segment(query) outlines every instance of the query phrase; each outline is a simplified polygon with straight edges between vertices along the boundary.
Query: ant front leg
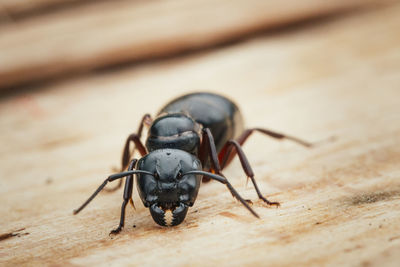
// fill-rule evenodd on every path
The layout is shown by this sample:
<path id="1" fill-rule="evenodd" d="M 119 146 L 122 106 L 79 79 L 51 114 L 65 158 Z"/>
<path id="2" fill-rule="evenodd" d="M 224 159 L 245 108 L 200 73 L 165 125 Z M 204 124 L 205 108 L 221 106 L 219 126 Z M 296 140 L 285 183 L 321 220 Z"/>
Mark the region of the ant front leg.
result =
<path id="1" fill-rule="evenodd" d="M 130 159 L 136 149 L 138 150 L 142 157 L 147 154 L 146 148 L 145 148 L 140 139 L 143 131 L 143 126 L 145 125 L 150 126 L 152 122 L 151 116 L 149 114 L 145 114 L 142 119 L 138 129 L 137 133 L 136 133 L 129 135 L 125 143 L 122 155 L 121 170 L 120 169 L 121 172 L 125 170 L 126 169 Z M 122 184 L 123 180 L 120 180 L 117 186 L 113 188 L 107 189 L 106 187 L 105 191 L 110 192 L 112 192 L 120 188 Z M 130 145 L 132 141 L 134 144 L 134 148 L 131 154 L 130 149 Z"/>
<path id="2" fill-rule="evenodd" d="M 222 168 L 220 166 L 213 136 L 209 128 L 205 128 L 204 130 L 203 128 L 203 136 L 202 138 L 203 142 L 201 145 L 200 150 L 199 157 L 203 165 L 203 166 L 207 163 L 209 158 L 211 165 L 211 171 L 225 178 L 226 180 L 226 178 L 222 172 Z M 244 201 L 248 203 L 252 204 L 252 200 L 245 199 Z M 236 197 L 231 190 L 232 195 L 236 198 Z M 209 179 L 211 178 L 207 177 L 205 178 Z"/>
<path id="3" fill-rule="evenodd" d="M 222 176 L 225 176 L 221 173 L 221 169 L 216 148 L 215 145 L 214 139 L 210 129 L 208 128 L 204 128 L 203 130 L 202 139 L 202 143 L 199 150 L 199 158 L 204 166 L 206 166 L 208 162 L 208 160 L 210 160 L 211 166 L 211 171 L 212 171 Z"/>
<path id="4" fill-rule="evenodd" d="M 115 229 L 110 232 L 110 236 L 112 234 L 117 234 L 121 231 L 124 226 L 126 207 L 129 201 L 133 206 L 134 207 L 132 198 L 133 184 L 133 175 L 129 175 L 126 179 L 123 197 L 123 202 L 121 208 L 121 213 L 119 226 Z M 136 159 L 133 159 L 130 164 L 128 171 L 132 171 L 137 161 Z"/>
<path id="5" fill-rule="evenodd" d="M 226 145 L 227 149 L 225 155 L 223 155 L 223 162 L 225 163 L 227 159 L 228 158 L 229 158 L 233 150 L 236 152 L 240 160 L 242 167 L 248 178 L 250 178 L 253 184 L 259 198 L 269 205 L 281 206 L 279 202 L 272 202 L 265 198 L 261 193 L 254 177 L 254 173 L 240 145 L 237 141 L 233 140 L 229 140 Z"/>
<path id="6" fill-rule="evenodd" d="M 196 174 L 202 175 L 226 185 L 228 189 L 231 193 L 234 198 L 235 198 L 245 206 L 256 218 L 260 218 L 258 214 L 250 207 L 247 201 L 240 196 L 240 195 L 229 182 L 226 178 L 226 177 L 220 175 L 216 175 L 216 174 L 203 171 L 190 171 L 186 173 L 183 175 Z"/>
<path id="7" fill-rule="evenodd" d="M 133 159 L 127 171 L 111 175 L 105 180 L 87 200 L 77 209 L 73 211 L 74 216 L 81 211 L 103 190 L 107 183 L 120 179 L 127 176 L 123 198 L 123 203 L 121 209 L 121 215 L 119 227 L 114 230 L 109 233 L 111 234 L 116 234 L 120 232 L 124 226 L 125 215 L 125 211 L 127 203 L 129 202 L 133 205 L 132 195 L 133 187 L 133 175 L 138 174 L 154 175 L 148 171 L 140 170 L 134 170 L 134 167 L 137 161 L 136 159 Z"/>

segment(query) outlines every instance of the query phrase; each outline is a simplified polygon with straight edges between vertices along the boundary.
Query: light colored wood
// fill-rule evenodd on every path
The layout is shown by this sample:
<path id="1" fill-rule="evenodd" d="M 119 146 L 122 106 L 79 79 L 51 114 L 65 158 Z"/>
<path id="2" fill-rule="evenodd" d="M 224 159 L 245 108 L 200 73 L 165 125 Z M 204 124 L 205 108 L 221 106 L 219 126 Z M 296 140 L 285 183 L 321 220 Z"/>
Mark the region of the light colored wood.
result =
<path id="1" fill-rule="evenodd" d="M 25 13 L 31 12 L 35 12 L 35 10 L 39 10 L 46 7 L 59 5 L 71 3 L 76 3 L 78 0 L 0 0 L 0 13 L 5 12 L 3 13 L 11 18 L 19 15 Z"/>
<path id="2" fill-rule="evenodd" d="M 40 80 L 52 78 L 71 73 L 76 73 L 106 66 L 155 58 L 215 45 L 234 40 L 249 34 L 279 26 L 358 7 L 373 3 L 388 2 L 380 0 L 339 0 L 335 1 L 313 0 L 297 1 L 293 0 L 284 2 L 251 0 L 251 1 L 232 0 L 216 1 L 209 0 L 197 1 L 168 1 L 118 1 L 120 2 L 108 1 L 80 8 L 25 20 L 0 27 L 0 88 L 8 88 Z"/>
<path id="3" fill-rule="evenodd" d="M 31 16 L 39 15 L 44 12 L 53 12 L 58 9 L 61 9 L 67 7 L 78 7 L 83 4 L 86 4 L 91 2 L 110 1 L 108 0 L 0 0 L 0 15 L 8 16 L 12 20 L 17 18 L 17 20 L 21 19 L 25 19 Z M 124 1 L 138 1 L 136 0 L 114 0 L 111 2 Z"/>
<path id="4" fill-rule="evenodd" d="M 0 109 L 0 202 L 0 234 L 24 227 L 28 235 L 6 239 L 0 242 L 0 264 L 11 266 L 21 265 L 134 266 L 198 266 L 203 265 L 258 266 L 398 266 L 400 259 L 400 138 L 400 64 L 399 5 L 298 31 L 261 38 L 191 58 L 173 60 L 62 83 L 34 92 L 1 100 Z M 118 237 L 110 238 L 107 233 L 118 224 L 122 192 L 100 195 L 77 217 L 71 211 L 84 201 L 120 161 L 120 154 L 125 137 L 137 127 L 137 123 L 145 112 L 155 113 L 160 106 L 173 97 L 193 90 L 210 90 L 228 95 L 241 106 L 248 125 L 269 127 L 312 141 L 322 140 L 334 136 L 336 140 L 308 150 L 288 142 L 278 142 L 256 134 L 244 147 L 262 190 L 270 199 L 282 202 L 282 208 L 268 208 L 258 200 L 251 186 L 245 187 L 245 177 L 237 161 L 226 169 L 225 174 L 242 195 L 255 201 L 253 207 L 262 217 L 258 220 L 252 217 L 229 193 L 222 185 L 215 183 L 202 185 L 197 201 L 181 225 L 171 228 L 163 228 L 156 225 L 135 194 L 136 212 L 128 207 L 126 227 Z"/>

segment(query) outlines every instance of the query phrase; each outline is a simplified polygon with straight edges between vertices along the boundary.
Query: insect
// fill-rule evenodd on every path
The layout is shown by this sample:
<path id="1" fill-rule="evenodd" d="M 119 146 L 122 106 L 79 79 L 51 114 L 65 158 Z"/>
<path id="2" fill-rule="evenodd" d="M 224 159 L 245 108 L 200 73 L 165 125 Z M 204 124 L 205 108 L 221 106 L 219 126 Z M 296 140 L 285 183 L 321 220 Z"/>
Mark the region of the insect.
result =
<path id="1" fill-rule="evenodd" d="M 90 203 L 95 197 L 108 183 L 119 179 L 120 183 L 114 190 L 121 186 L 123 176 L 126 178 L 119 226 L 109 234 L 118 234 L 124 226 L 126 205 L 130 202 L 133 206 L 132 193 L 135 174 L 139 195 L 145 207 L 149 208 L 151 216 L 156 223 L 162 226 L 172 226 L 180 224 L 185 218 L 189 208 L 194 204 L 202 181 L 214 180 L 224 184 L 233 196 L 256 217 L 260 216 L 248 205 L 251 201 L 243 199 L 223 174 L 222 171 L 236 155 L 240 158 L 241 165 L 246 175 L 250 179 L 259 198 L 269 205 L 279 206 L 278 202 L 270 201 L 263 196 L 258 187 L 251 167 L 241 147 L 252 133 L 258 132 L 277 139 L 287 139 L 310 148 L 312 144 L 291 136 L 260 128 L 253 128 L 244 130 L 242 116 L 237 106 L 230 100 L 220 95 L 209 93 L 194 93 L 185 95 L 173 100 L 163 107 L 154 121 L 149 114 L 143 116 L 137 132 L 128 136 L 123 151 L 121 172 L 109 176 L 87 200 L 78 209 L 74 210 L 74 214 L 78 213 Z M 150 128 L 144 146 L 141 141 L 142 132 L 145 125 Z M 140 160 L 130 158 L 137 148 L 141 156 Z M 130 147 L 131 143 L 135 144 L 132 151 Z"/>

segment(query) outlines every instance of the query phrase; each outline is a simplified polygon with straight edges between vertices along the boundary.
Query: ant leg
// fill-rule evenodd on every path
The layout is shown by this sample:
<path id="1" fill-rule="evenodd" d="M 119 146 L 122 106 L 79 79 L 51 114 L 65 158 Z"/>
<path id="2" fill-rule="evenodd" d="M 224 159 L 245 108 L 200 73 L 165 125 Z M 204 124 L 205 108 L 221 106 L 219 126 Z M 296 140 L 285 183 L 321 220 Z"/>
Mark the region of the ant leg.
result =
<path id="1" fill-rule="evenodd" d="M 259 216 L 249 205 L 246 200 L 241 197 L 240 195 L 234 188 L 227 179 L 226 177 L 203 171 L 190 171 L 186 173 L 183 175 L 194 174 L 202 175 L 217 181 L 226 185 L 229 191 L 231 192 L 232 196 L 241 202 L 255 217 L 259 218 Z"/>
<path id="2" fill-rule="evenodd" d="M 152 120 L 150 115 L 149 114 L 145 114 L 142 119 L 138 129 L 137 134 L 133 134 L 129 135 L 125 143 L 122 156 L 121 171 L 125 170 L 129 162 L 131 156 L 136 151 L 134 150 L 138 149 L 142 157 L 143 156 L 147 154 L 147 153 L 146 149 L 142 143 L 140 139 L 142 134 L 144 123 L 148 126 L 151 124 Z M 111 189 L 106 188 L 105 191 L 110 192 L 112 192 L 120 188 L 122 185 L 123 180 L 120 180 L 117 186 L 113 188 L 109 188 Z M 131 154 L 130 151 L 130 143 L 133 142 L 135 146 Z"/>
<path id="3" fill-rule="evenodd" d="M 273 138 L 282 140 L 285 139 L 295 142 L 303 146 L 308 147 L 312 147 L 314 144 L 308 142 L 295 137 L 272 131 L 267 129 L 257 128 L 252 128 L 244 131 L 237 139 L 238 144 L 241 146 L 243 145 L 250 135 L 256 131 L 269 136 Z M 236 154 L 236 150 L 232 152 L 229 157 L 224 156 L 227 154 L 229 145 L 228 142 L 222 149 L 219 155 L 219 159 L 222 163 L 222 169 L 230 163 L 235 156 Z"/>
<path id="4" fill-rule="evenodd" d="M 221 172 L 221 168 L 219 162 L 218 156 L 213 136 L 209 128 L 204 128 L 203 130 L 202 139 L 202 143 L 199 150 L 199 158 L 203 165 L 204 166 L 206 166 L 208 162 L 208 159 L 210 159 L 211 166 L 211 170 L 220 175 L 223 176 Z"/>
<path id="5" fill-rule="evenodd" d="M 240 145 L 237 141 L 233 140 L 231 140 L 227 142 L 227 152 L 224 156 L 223 162 L 226 162 L 226 160 L 230 155 L 234 148 L 236 153 L 238 154 L 242 167 L 248 178 L 250 178 L 253 184 L 259 198 L 269 205 L 273 205 L 280 206 L 279 202 L 272 202 L 266 199 L 261 193 L 254 177 L 254 173 Z"/>
<path id="6" fill-rule="evenodd" d="M 205 128 L 204 130 L 203 128 L 203 139 L 202 137 L 203 142 L 200 150 L 199 157 L 202 162 L 207 162 L 209 156 L 211 163 L 211 171 L 223 177 L 225 177 L 220 166 L 218 157 L 213 136 L 209 128 Z M 203 182 L 207 182 L 211 179 L 208 177 L 203 177 Z M 248 203 L 252 204 L 251 200 L 246 199 L 245 201 Z"/>
<path id="7" fill-rule="evenodd" d="M 149 114 L 145 114 L 142 119 L 136 134 L 133 134 L 129 135 L 126 141 L 123 151 L 121 166 L 121 171 L 125 170 L 125 169 L 128 165 L 131 156 L 135 151 L 137 148 L 142 157 L 143 156 L 147 154 L 146 148 L 144 146 L 140 140 L 141 139 L 144 123 L 145 125 L 150 126 L 152 122 L 151 116 Z M 135 146 L 134 147 L 134 148 L 131 154 L 130 152 L 130 142 L 133 142 Z"/>
<path id="8" fill-rule="evenodd" d="M 130 202 L 131 202 L 133 206 L 132 194 L 133 188 L 133 175 L 129 175 L 126 179 L 123 197 L 123 202 L 121 208 L 121 213 L 119 226 L 115 229 L 110 232 L 110 236 L 112 234 L 117 234 L 121 231 L 124 226 L 126 207 L 129 201 Z M 130 164 L 128 171 L 134 170 L 133 169 L 137 161 L 136 159 L 133 159 Z"/>
<path id="9" fill-rule="evenodd" d="M 218 157 L 213 137 L 211 131 L 207 128 L 203 130 L 203 145 L 208 147 L 208 153 L 210 157 L 212 167 L 211 171 L 213 171 L 218 174 L 224 177 L 225 177 L 222 172 L 222 168 L 220 166 Z M 273 203 L 275 202 L 270 202 L 262 196 L 260 192 L 259 191 L 258 187 L 254 178 L 254 173 L 252 177 L 252 180 L 254 185 L 259 196 L 260 198 L 260 196 L 268 203 Z M 252 174 L 252 170 L 246 158 L 243 153 L 244 159 L 247 163 L 248 168 Z M 246 199 L 245 201 L 251 204 L 252 204 L 252 200 Z M 200 155 L 204 158 L 206 157 L 200 153 Z M 204 147 L 201 151 L 205 151 Z M 231 152 L 231 149 L 228 151 Z"/>

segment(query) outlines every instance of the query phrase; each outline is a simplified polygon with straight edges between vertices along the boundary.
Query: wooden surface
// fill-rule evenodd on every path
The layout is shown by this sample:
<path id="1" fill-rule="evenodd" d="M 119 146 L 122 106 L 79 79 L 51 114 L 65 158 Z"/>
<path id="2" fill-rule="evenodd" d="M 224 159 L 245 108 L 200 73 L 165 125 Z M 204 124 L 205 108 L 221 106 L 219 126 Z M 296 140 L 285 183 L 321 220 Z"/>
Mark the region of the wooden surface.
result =
<path id="1" fill-rule="evenodd" d="M 44 13 L 49 13 L 53 12 L 58 9 L 60 10 L 69 7 L 73 7 L 77 5 L 81 5 L 95 1 L 99 2 L 100 0 L 0 0 L 0 21 L 7 22 L 12 22 L 18 20 L 26 19 L 32 16 L 38 15 L 42 15 Z M 124 0 L 115 0 L 112 2 L 122 1 Z M 108 0 L 103 0 L 104 1 L 110 1 Z"/>
<path id="2" fill-rule="evenodd" d="M 15 87 L 52 78 L 79 73 L 115 65 L 131 63 L 163 57 L 235 41 L 255 33 L 288 24 L 293 24 L 309 19 L 363 7 L 378 3 L 393 2 L 386 0 L 338 0 L 334 1 L 316 0 L 286 0 L 284 4 L 276 1 L 242 0 L 225 0 L 216 2 L 212 0 L 194 1 L 169 1 L 102 1 L 81 7 L 71 8 L 57 12 L 16 21 L 12 23 L 0 24 L 0 89 L 11 89 Z M 34 5 L 45 4 L 36 1 Z M 7 1 L 3 4 L 7 7 Z"/>
<path id="3" fill-rule="evenodd" d="M 262 36 L 242 43 L 208 52 L 60 82 L 29 93 L 2 98 L 0 104 L 0 217 L 0 234 L 6 234 L 22 228 L 21 234 L 0 240 L 0 264 L 8 266 L 24 265 L 123 266 L 186 266 L 190 265 L 271 266 L 398 266 L 400 259 L 400 48 L 400 4 L 374 10 L 291 31 Z M 254 219 L 218 182 L 202 185 L 197 201 L 181 225 L 166 229 L 156 225 L 135 194 L 136 212 L 128 206 L 125 230 L 112 239 L 107 235 L 118 223 L 123 193 L 101 194 L 79 216 L 73 216 L 71 211 L 84 201 L 120 161 L 122 146 L 127 135 L 136 129 L 141 116 L 146 112 L 154 114 L 163 103 L 185 92 L 207 90 L 228 95 L 241 107 L 248 126 L 264 126 L 312 141 L 335 139 L 312 149 L 305 149 L 289 142 L 278 142 L 256 134 L 244 147 L 262 191 L 271 199 L 283 203 L 279 209 L 267 207 L 258 200 L 251 185 L 246 186 L 246 180 L 238 162 L 234 161 L 224 173 L 243 196 L 252 199 L 261 219 Z"/>

